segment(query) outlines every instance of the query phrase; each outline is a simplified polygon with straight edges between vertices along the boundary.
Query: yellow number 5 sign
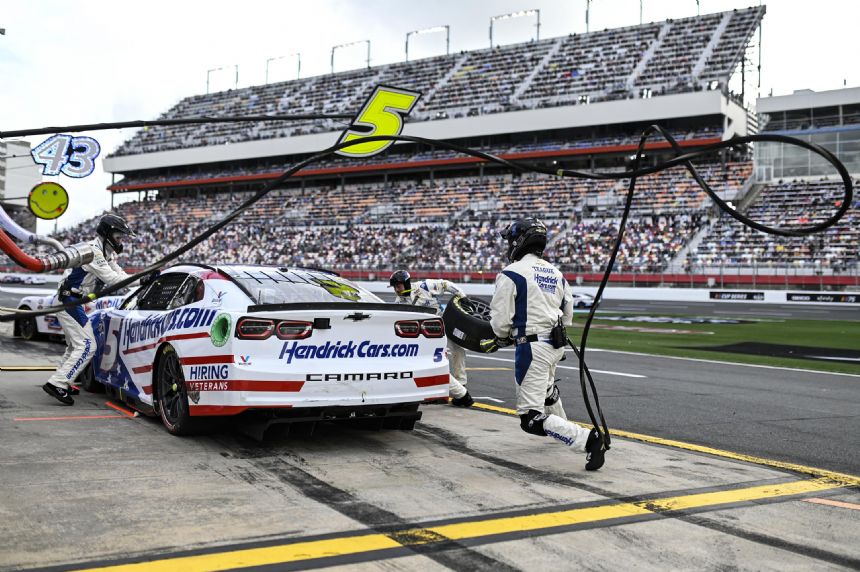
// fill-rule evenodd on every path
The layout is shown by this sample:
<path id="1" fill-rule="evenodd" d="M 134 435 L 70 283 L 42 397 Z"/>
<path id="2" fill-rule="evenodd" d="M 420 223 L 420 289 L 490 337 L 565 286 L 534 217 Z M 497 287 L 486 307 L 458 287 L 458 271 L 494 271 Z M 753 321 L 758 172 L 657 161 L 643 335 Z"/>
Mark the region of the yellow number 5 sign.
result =
<path id="1" fill-rule="evenodd" d="M 376 87 L 374 91 L 348 129 L 339 138 L 338 143 L 348 142 L 362 138 L 377 135 L 400 135 L 403 128 L 403 117 L 409 114 L 422 94 L 417 92 L 380 85 Z M 367 157 L 380 153 L 392 145 L 394 141 L 372 141 L 355 144 L 335 152 L 348 157 Z"/>

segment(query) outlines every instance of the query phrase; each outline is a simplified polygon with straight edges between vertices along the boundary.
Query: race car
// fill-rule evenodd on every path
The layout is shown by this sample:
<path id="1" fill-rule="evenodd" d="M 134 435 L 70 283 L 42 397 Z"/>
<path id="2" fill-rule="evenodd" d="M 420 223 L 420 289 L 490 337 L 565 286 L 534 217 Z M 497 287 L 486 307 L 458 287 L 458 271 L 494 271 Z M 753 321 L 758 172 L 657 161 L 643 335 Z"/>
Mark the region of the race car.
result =
<path id="1" fill-rule="evenodd" d="M 423 402 L 448 400 L 449 378 L 444 325 L 431 309 L 384 303 L 380 298 L 334 273 L 314 269 L 236 265 L 230 266 L 178 265 L 165 270 L 151 285 L 136 290 L 120 306 L 96 311 L 91 315 L 96 341 L 94 360 L 78 381 L 89 392 L 105 387 L 110 394 L 146 414 L 159 416 L 168 432 L 178 435 L 193 434 L 205 428 L 212 417 L 239 416 L 261 437 L 270 424 L 332 420 L 366 420 L 385 428 L 410 429 L 421 416 L 418 406 Z"/>
<path id="2" fill-rule="evenodd" d="M 13 334 L 27 340 L 34 340 L 41 337 L 58 336 L 63 336 L 63 329 L 55 313 L 49 315 L 21 318 L 14 321 Z M 38 310 L 59 304 L 56 294 L 47 295 L 32 295 L 22 298 L 16 307 L 20 310 Z M 111 308 L 120 305 L 126 296 L 107 296 L 84 305 L 85 312 L 89 315 L 96 310 Z"/>
<path id="3" fill-rule="evenodd" d="M 575 293 L 575 291 L 572 295 L 573 298 L 574 308 L 580 309 L 585 308 L 592 308 L 594 301 L 594 297 L 588 294 L 582 293 Z"/>

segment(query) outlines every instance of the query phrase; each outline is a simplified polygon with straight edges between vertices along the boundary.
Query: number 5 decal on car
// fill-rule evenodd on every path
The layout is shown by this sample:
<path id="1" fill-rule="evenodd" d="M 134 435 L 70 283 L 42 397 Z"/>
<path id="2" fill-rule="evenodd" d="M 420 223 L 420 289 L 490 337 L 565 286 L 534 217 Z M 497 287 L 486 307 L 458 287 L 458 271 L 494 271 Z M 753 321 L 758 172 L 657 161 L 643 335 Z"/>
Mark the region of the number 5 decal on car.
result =
<path id="1" fill-rule="evenodd" d="M 350 126 L 339 138 L 338 144 L 376 135 L 400 135 L 403 128 L 403 118 L 411 112 L 421 95 L 420 93 L 404 89 L 378 85 Z M 372 141 L 351 145 L 335 152 L 340 155 L 350 157 L 367 157 L 380 153 L 392 145 L 394 141 Z"/>

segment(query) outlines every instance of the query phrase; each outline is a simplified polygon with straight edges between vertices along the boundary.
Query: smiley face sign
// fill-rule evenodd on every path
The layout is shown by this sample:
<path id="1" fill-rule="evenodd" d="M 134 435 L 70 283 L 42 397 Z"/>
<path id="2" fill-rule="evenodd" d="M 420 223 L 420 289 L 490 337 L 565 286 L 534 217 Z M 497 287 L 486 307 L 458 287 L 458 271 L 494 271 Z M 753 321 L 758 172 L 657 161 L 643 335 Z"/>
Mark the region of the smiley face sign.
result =
<path id="1" fill-rule="evenodd" d="M 67 191 L 60 185 L 54 182 L 43 182 L 33 187 L 29 194 L 28 201 L 29 210 L 39 219 L 48 220 L 56 219 L 66 212 L 69 200 Z"/>

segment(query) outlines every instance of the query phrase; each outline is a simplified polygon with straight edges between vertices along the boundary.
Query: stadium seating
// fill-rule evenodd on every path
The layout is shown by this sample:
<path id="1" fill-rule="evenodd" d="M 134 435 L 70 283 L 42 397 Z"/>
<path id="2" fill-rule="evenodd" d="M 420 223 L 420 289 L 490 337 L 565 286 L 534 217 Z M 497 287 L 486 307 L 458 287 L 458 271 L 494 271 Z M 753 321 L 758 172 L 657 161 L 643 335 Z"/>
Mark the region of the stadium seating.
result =
<path id="1" fill-rule="evenodd" d="M 251 167 L 236 163 L 233 167 L 208 168 L 204 165 L 182 170 L 175 170 L 170 175 L 141 173 L 127 176 L 111 187 L 114 189 L 124 189 L 129 186 L 151 184 L 157 189 L 159 183 L 181 181 L 217 180 L 225 178 L 264 174 L 276 175 L 283 172 L 296 161 L 268 161 L 262 165 Z M 624 145 L 631 145 L 638 142 L 640 134 L 630 133 L 622 133 L 615 136 L 596 137 L 583 137 L 569 140 L 551 139 L 529 142 L 522 142 L 504 146 L 481 147 L 481 151 L 495 155 L 576 149 Z M 391 152 L 368 158 L 357 158 L 333 157 L 314 163 L 308 169 L 339 168 L 372 165 L 389 165 L 393 163 L 412 163 L 420 161 L 452 159 L 463 155 L 445 149 L 403 152 L 396 149 Z M 669 130 L 678 141 L 717 138 L 722 135 L 722 129 L 716 125 L 681 131 Z"/>
<path id="2" fill-rule="evenodd" d="M 522 216 L 538 216 L 550 222 L 557 231 L 577 237 L 575 241 L 554 243 L 550 252 L 569 270 L 599 266 L 610 244 L 607 238 L 616 226 L 626 189 L 626 181 L 565 179 L 535 175 L 470 177 L 389 183 L 279 189 L 262 198 L 222 233 L 199 246 L 190 258 L 210 262 L 271 262 L 326 266 L 344 269 L 388 269 L 395 261 L 432 268 L 473 271 L 497 269 L 502 262 L 496 233 L 505 222 Z M 680 167 L 639 179 L 630 230 L 618 262 L 642 272 L 662 269 L 703 223 L 708 202 Z M 218 192 L 196 198 L 165 198 L 125 203 L 116 208 L 138 231 L 124 263 L 137 268 L 172 250 L 249 199 L 253 193 Z M 739 192 L 751 169 L 750 163 L 702 164 L 699 171 L 719 191 Z M 89 221 L 58 236 L 62 242 L 73 242 L 85 236 L 95 221 Z"/>
<path id="3" fill-rule="evenodd" d="M 726 85 L 764 12 L 764 6 L 747 9 L 576 35 L 336 73 L 185 98 L 163 114 L 161 118 L 355 111 L 374 85 L 382 82 L 421 90 L 425 94 L 412 115 L 412 120 L 427 120 L 532 108 L 641 97 L 645 88 L 652 94 L 683 92 Z M 214 124 L 150 128 L 139 131 L 112 154 L 118 156 L 338 130 L 341 125 L 326 121 L 293 123 L 267 121 L 254 124 Z"/>
<path id="4" fill-rule="evenodd" d="M 775 237 L 750 228 L 727 216 L 722 216 L 712 221 L 709 231 L 692 255 L 691 263 L 694 269 L 723 268 L 754 268 L 760 272 L 779 269 L 806 270 L 810 272 L 839 273 L 860 264 L 860 217 L 857 213 L 860 200 L 856 200 L 839 224 L 819 234 L 809 237 Z M 841 182 L 809 182 L 794 181 L 764 186 L 746 211 L 748 217 L 767 226 L 794 228 L 820 223 L 837 209 L 844 191 Z"/>

